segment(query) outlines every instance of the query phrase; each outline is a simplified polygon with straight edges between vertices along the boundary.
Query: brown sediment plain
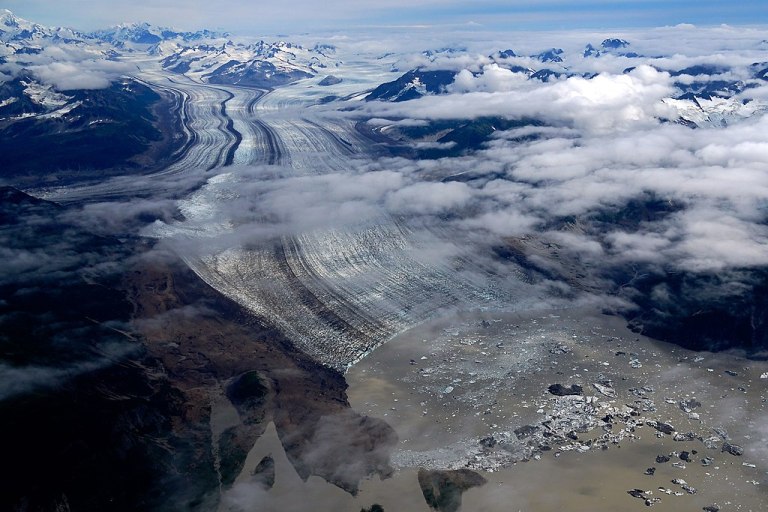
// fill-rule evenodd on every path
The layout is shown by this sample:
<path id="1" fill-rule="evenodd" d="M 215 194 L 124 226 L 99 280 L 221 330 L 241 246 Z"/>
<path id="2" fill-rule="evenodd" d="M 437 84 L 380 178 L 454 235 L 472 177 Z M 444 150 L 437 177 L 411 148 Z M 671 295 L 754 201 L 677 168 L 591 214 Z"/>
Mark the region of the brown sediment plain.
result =
<path id="1" fill-rule="evenodd" d="M 462 511 L 577 511 L 645 509 L 646 503 L 661 511 L 698 510 L 715 505 L 721 510 L 759 511 L 768 509 L 768 363 L 745 359 L 738 354 L 694 352 L 631 333 L 621 319 L 586 310 L 561 310 L 514 313 L 461 313 L 422 325 L 397 337 L 352 368 L 347 375 L 350 402 L 357 412 L 385 419 L 397 431 L 400 441 L 392 459 L 397 469 L 393 480 L 363 484 L 358 503 L 378 501 L 386 510 L 428 510 L 413 482 L 417 468 L 445 469 L 472 468 L 489 480 L 486 485 L 464 493 Z M 557 397 L 547 389 L 554 384 L 582 386 L 583 396 Z M 569 418 L 577 428 L 563 436 L 551 432 Z M 638 499 L 627 492 L 639 489 Z"/>

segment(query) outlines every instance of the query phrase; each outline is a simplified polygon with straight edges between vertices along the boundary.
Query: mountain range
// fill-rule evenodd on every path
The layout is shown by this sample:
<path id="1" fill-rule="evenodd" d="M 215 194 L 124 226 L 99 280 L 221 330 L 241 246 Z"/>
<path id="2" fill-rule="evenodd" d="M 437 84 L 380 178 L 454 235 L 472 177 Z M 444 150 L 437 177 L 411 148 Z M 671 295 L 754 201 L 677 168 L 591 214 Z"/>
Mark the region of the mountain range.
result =
<path id="1" fill-rule="evenodd" d="M 655 58 L 647 59 L 658 71 L 667 72 L 676 79 L 674 85 L 677 91 L 663 102 L 678 110 L 678 117 L 670 121 L 697 127 L 721 125 L 740 121 L 768 108 L 768 104 L 763 100 L 742 99 L 739 95 L 748 89 L 756 87 L 768 79 L 768 62 L 756 62 L 738 69 L 720 64 L 700 64 L 679 69 L 670 68 L 664 58 L 658 57 L 658 65 Z M 530 57 L 520 57 L 511 49 L 494 52 L 484 61 L 478 59 L 477 70 L 472 72 L 473 77 L 479 78 L 494 67 L 507 70 L 531 81 L 547 83 L 578 77 L 589 79 L 596 77 L 597 73 L 577 70 L 584 68 L 583 61 L 609 54 L 626 60 L 629 65 L 641 57 L 636 52 L 624 52 L 632 43 L 620 38 L 607 38 L 600 45 L 600 51 L 588 43 L 583 53 L 569 55 L 559 48 L 552 48 Z M 427 96 L 460 92 L 451 88 L 461 68 L 438 68 L 434 63 L 407 71 L 395 80 L 384 83 L 373 90 L 365 97 L 366 101 L 383 101 L 402 102 Z M 448 52 L 442 49 L 441 54 L 462 54 L 459 50 Z M 626 67 L 623 73 L 628 73 L 635 69 L 635 65 Z M 539 62 L 541 66 L 531 67 L 531 59 Z M 441 65 L 451 64 L 451 59 L 442 59 Z M 457 59 L 457 66 L 464 66 L 466 61 Z"/>
<path id="2" fill-rule="evenodd" d="M 336 64 L 332 58 L 334 49 L 330 46 L 307 48 L 288 42 L 280 41 L 272 43 L 261 41 L 254 44 L 240 44 L 227 40 L 219 44 L 198 44 L 190 46 L 173 42 L 171 44 L 161 43 L 150 49 L 153 54 L 163 56 L 162 66 L 168 70 L 197 77 L 210 83 L 218 83 L 268 88 L 283 85 L 305 78 L 309 78 Z"/>
<path id="3" fill-rule="evenodd" d="M 335 47 L 327 44 L 306 48 L 286 41 L 247 43 L 232 42 L 228 34 L 206 30 L 187 32 L 141 23 L 124 24 L 88 33 L 66 28 L 46 27 L 20 18 L 5 9 L 0 16 L 0 39 L 4 44 L 0 51 L 0 64 L 7 65 L 1 71 L 7 73 L 36 62 L 27 56 L 43 54 L 46 47 L 53 45 L 86 52 L 89 59 L 115 59 L 124 54 L 148 53 L 163 58 L 162 66 L 178 73 L 188 73 L 205 81 L 263 87 L 272 87 L 315 75 L 322 70 L 336 65 L 334 58 Z"/>

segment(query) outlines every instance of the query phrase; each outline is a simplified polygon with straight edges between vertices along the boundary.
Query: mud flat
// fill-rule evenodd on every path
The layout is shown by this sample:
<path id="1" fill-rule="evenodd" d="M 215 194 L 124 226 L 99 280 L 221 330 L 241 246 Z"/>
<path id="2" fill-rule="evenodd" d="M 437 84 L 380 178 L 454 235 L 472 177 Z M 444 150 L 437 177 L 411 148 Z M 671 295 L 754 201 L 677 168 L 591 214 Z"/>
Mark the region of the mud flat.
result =
<path id="1" fill-rule="evenodd" d="M 406 496 L 412 496 L 411 510 L 429 510 L 418 492 L 414 493 L 416 469 L 473 469 L 488 480 L 488 484 L 465 491 L 462 510 L 586 511 L 643 509 L 648 505 L 664 510 L 762 510 L 768 505 L 768 363 L 748 360 L 736 354 L 693 352 L 627 331 L 621 319 L 581 309 L 517 313 L 464 313 L 427 323 L 398 336 L 352 368 L 347 375 L 350 403 L 357 412 L 386 420 L 397 431 L 400 441 L 391 458 L 398 470 L 392 479 L 363 485 L 359 498 L 376 497 L 385 510 L 401 510 Z M 376 492 L 380 485 L 390 488 L 387 494 Z"/>

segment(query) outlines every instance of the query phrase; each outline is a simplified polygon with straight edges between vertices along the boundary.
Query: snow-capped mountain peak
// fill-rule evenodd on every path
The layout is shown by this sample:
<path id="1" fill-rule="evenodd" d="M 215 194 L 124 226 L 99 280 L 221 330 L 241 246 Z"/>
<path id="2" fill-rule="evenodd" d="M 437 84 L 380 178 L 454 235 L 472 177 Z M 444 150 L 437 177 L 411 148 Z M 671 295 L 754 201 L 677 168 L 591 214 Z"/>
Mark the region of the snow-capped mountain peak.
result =
<path id="1" fill-rule="evenodd" d="M 674 108 L 677 112 L 682 123 L 702 127 L 721 127 L 729 125 L 768 111 L 768 105 L 761 101 L 755 101 L 745 102 L 733 97 L 729 98 L 714 96 L 705 97 L 699 96 L 690 96 L 692 97 L 679 99 L 667 98 L 663 100 L 665 104 Z"/>
<path id="2" fill-rule="evenodd" d="M 602 48 L 607 50 L 614 49 L 614 50 L 618 49 L 622 49 L 631 46 L 629 42 L 623 39 L 617 38 L 608 38 L 603 40 L 601 44 Z"/>
<path id="3" fill-rule="evenodd" d="M 561 48 L 552 48 L 547 50 L 546 50 L 537 55 L 532 56 L 543 62 L 551 62 L 558 63 L 563 62 L 562 56 L 564 52 Z"/>
<path id="4" fill-rule="evenodd" d="M 207 30 L 201 30 L 193 32 L 186 32 L 167 27 L 155 26 L 149 23 L 124 23 L 111 27 L 93 32 L 90 36 L 119 46 L 127 43 L 156 45 L 164 41 L 178 40 L 188 42 L 227 37 L 227 33 L 219 33 Z"/>
<path id="5" fill-rule="evenodd" d="M 585 47 L 584 51 L 583 52 L 583 57 L 587 58 L 588 57 L 599 57 L 602 53 L 597 49 L 590 43 L 588 43 Z"/>
<path id="6" fill-rule="evenodd" d="M 14 15 L 10 10 L 6 9 L 0 9 L 0 25 L 7 27 L 18 28 L 21 23 L 19 22 L 25 22 Z"/>
<path id="7" fill-rule="evenodd" d="M 0 12 L 0 41 L 8 43 L 26 46 L 38 44 L 43 40 L 49 39 L 60 41 L 78 41 L 86 38 L 86 36 L 72 29 L 61 27 L 48 27 L 26 20 L 15 15 L 10 11 L 3 8 Z"/>
<path id="8" fill-rule="evenodd" d="M 12 40 L 16 40 L 27 37 L 31 37 L 35 34 L 47 32 L 46 27 L 28 21 L 18 17 L 5 8 L 0 11 L 0 38 L 7 42 Z"/>

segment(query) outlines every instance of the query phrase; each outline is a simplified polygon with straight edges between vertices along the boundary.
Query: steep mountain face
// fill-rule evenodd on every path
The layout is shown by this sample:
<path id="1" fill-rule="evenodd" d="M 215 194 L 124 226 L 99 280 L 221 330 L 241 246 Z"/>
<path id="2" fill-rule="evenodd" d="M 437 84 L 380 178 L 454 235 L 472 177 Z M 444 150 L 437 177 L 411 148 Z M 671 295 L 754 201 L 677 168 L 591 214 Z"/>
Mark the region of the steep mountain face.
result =
<path id="1" fill-rule="evenodd" d="M 732 69 L 721 65 L 711 64 L 704 64 L 688 67 L 678 70 L 668 70 L 672 76 L 680 79 L 674 83 L 679 92 L 677 96 L 663 100 L 667 104 L 674 107 L 680 114 L 679 122 L 698 127 L 712 126 L 716 127 L 738 122 L 768 110 L 768 105 L 763 101 L 740 98 L 739 94 L 757 86 L 763 78 L 765 71 L 760 63 L 755 63 L 745 72 L 749 77 L 745 80 L 734 80 L 731 76 Z"/>
<path id="2" fill-rule="evenodd" d="M 537 71 L 530 76 L 531 80 L 532 79 L 538 80 L 545 83 L 557 80 L 564 76 L 568 76 L 564 72 L 556 71 L 548 68 L 544 68 Z"/>
<path id="3" fill-rule="evenodd" d="M 584 58 L 591 57 L 596 57 L 600 55 L 600 51 L 595 48 L 591 43 L 588 43 L 585 47 L 584 51 L 583 51 L 582 55 Z"/>
<path id="4" fill-rule="evenodd" d="M 747 119 L 758 113 L 766 111 L 766 105 L 761 102 L 749 102 L 745 103 L 736 98 L 707 94 L 698 95 L 687 93 L 675 98 L 664 99 L 664 103 L 675 108 L 679 116 L 678 122 L 694 127 L 721 127 Z"/>
<path id="5" fill-rule="evenodd" d="M 128 80 L 114 84 L 105 89 L 58 92 L 51 86 L 43 84 L 28 75 L 23 75 L 0 86 L 0 178 L 18 185 L 35 186 L 46 184 L 62 185 L 102 178 L 106 175 L 136 172 L 159 165 L 180 143 L 169 135 L 171 130 L 170 103 L 149 88 L 137 82 Z"/>
<path id="6" fill-rule="evenodd" d="M 375 89 L 366 97 L 366 101 L 378 100 L 399 102 L 419 98 L 428 94 L 440 94 L 446 92 L 446 87 L 454 82 L 455 72 L 444 70 L 431 71 L 411 70 L 406 73 L 394 81 L 382 84 Z"/>
<path id="7" fill-rule="evenodd" d="M 332 75 L 326 75 L 318 84 L 319 86 L 326 87 L 339 84 L 343 82 L 342 78 Z"/>
<path id="8" fill-rule="evenodd" d="M 485 117 L 472 120 L 447 120 L 426 122 L 422 125 L 416 126 L 385 127 L 377 130 L 378 134 L 386 138 L 397 155 L 410 158 L 431 159 L 462 156 L 483 149 L 495 133 L 516 128 L 545 126 L 543 122 L 533 119 L 512 120 L 500 117 Z M 461 177 L 446 181 L 462 181 Z"/>
<path id="9" fill-rule="evenodd" d="M 516 53 L 511 49 L 502 50 L 494 53 L 488 57 L 495 61 L 504 60 L 511 58 L 517 57 Z"/>
<path id="10" fill-rule="evenodd" d="M 72 102 L 72 97 L 54 91 L 51 86 L 45 86 L 36 82 L 31 76 L 25 76 L 3 83 L 0 88 L 0 115 L 3 120 L 18 119 L 40 115 L 50 115 L 51 117 L 64 114 L 65 107 L 70 104 L 70 110 L 77 107 Z"/>
<path id="11" fill-rule="evenodd" d="M 670 71 L 671 76 L 678 76 L 687 75 L 691 76 L 710 75 L 716 75 L 728 72 L 730 68 L 722 65 L 708 64 L 700 64 L 698 65 L 691 66 L 678 70 L 674 70 Z"/>
<path id="12" fill-rule="evenodd" d="M 9 469 L 0 498 L 0 509 L 54 510 L 62 508 L 97 510 L 110 500 L 115 510 L 144 508 L 153 479 L 163 478 L 158 469 L 171 461 L 169 455 L 151 440 L 169 436 L 171 415 L 179 414 L 174 395 L 141 364 L 143 350 L 130 333 L 127 325 L 133 306 L 118 289 L 119 276 L 113 271 L 130 251 L 115 239 L 90 235 L 68 220 L 66 209 L 7 187 L 0 187 L 0 236 L 5 264 L 0 272 L 0 372 L 1 378 L 0 413 L 14 420 L 1 422 L 0 433 L 7 442 L 4 456 Z M 50 478 L 39 473 L 38 460 L 46 460 Z"/>
<path id="13" fill-rule="evenodd" d="M 553 62 L 558 63 L 563 62 L 562 56 L 564 52 L 561 48 L 552 48 L 534 56 L 534 57 L 543 62 Z"/>
<path id="14" fill-rule="evenodd" d="M 760 80 L 764 81 L 768 81 L 768 62 L 763 62 L 761 63 L 756 63 L 752 64 L 751 68 L 754 74 L 754 78 Z"/>
<path id="15" fill-rule="evenodd" d="M 637 310 L 623 312 L 633 330 L 654 338 L 672 342 L 694 350 L 718 351 L 736 348 L 744 350 L 749 356 L 764 359 L 768 359 L 768 271 L 763 268 L 753 269 L 739 269 L 723 273 L 671 272 L 664 274 L 650 272 L 630 281 L 631 287 L 623 292 L 638 306 Z"/>
<path id="16" fill-rule="evenodd" d="M 607 38 L 601 42 L 601 47 L 606 50 L 611 50 L 622 49 L 627 47 L 631 44 L 629 42 L 623 39 L 617 38 Z"/>
<path id="17" fill-rule="evenodd" d="M 314 76 L 323 69 L 336 66 L 332 57 L 334 49 L 329 45 L 308 49 L 286 42 L 269 43 L 262 41 L 254 44 L 246 45 L 226 41 L 221 44 L 201 44 L 190 46 L 179 44 L 175 46 L 159 45 L 151 50 L 161 55 L 167 55 L 162 61 L 163 67 L 174 72 L 195 75 L 211 83 L 229 84 L 268 88 L 283 85 L 297 80 Z"/>
<path id="18" fill-rule="evenodd" d="M 600 267 L 601 276 L 613 284 L 617 294 L 635 307 L 620 309 L 619 313 L 628 320 L 631 329 L 648 336 L 680 345 L 693 350 L 717 351 L 741 348 L 749 357 L 768 358 L 768 269 L 761 267 L 726 269 L 718 272 L 675 269 L 641 264 Z M 685 205 L 662 200 L 657 197 L 646 195 L 626 202 L 608 210 L 604 210 L 584 221 L 596 235 L 618 228 L 626 232 L 638 232 L 642 226 L 663 221 L 685 209 Z"/>
<path id="19" fill-rule="evenodd" d="M 587 58 L 592 57 L 596 58 L 606 54 L 631 58 L 636 58 L 640 56 L 635 52 L 630 51 L 628 52 L 622 51 L 630 46 L 631 42 L 618 38 L 607 38 L 601 42 L 599 49 L 588 43 L 582 53 L 583 58 Z"/>

